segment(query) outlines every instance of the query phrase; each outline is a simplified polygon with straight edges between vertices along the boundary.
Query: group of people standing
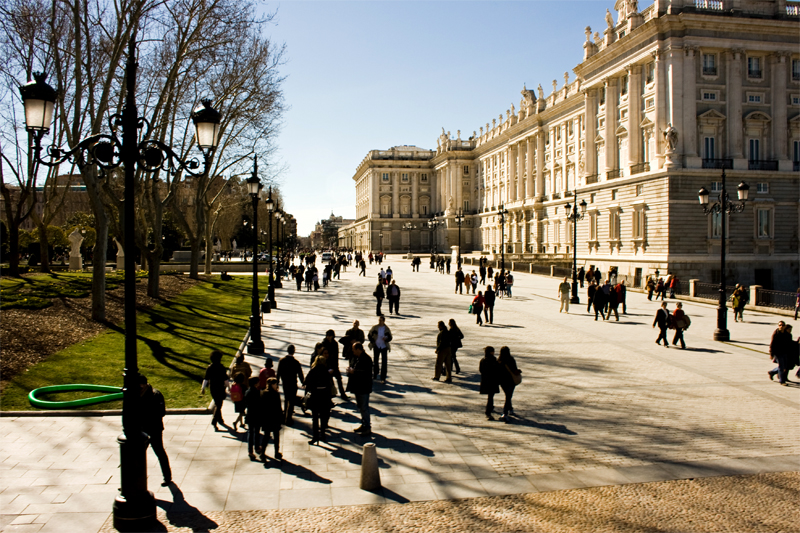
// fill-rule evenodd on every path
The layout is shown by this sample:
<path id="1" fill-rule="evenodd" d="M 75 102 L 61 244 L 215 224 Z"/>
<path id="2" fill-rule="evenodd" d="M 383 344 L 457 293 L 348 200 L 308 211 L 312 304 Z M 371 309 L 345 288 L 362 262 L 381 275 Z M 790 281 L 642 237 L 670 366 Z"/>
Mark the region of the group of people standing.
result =
<path id="1" fill-rule="evenodd" d="M 591 313 L 593 308 L 596 321 L 599 315 L 604 320 L 610 320 L 612 312 L 615 315 L 616 321 L 619 321 L 619 308 L 621 305 L 623 314 L 627 314 L 627 307 L 626 303 L 627 293 L 627 288 L 624 280 L 614 285 L 611 284 L 609 278 L 600 286 L 595 279 L 591 279 L 587 291 L 587 313 Z M 562 303 L 563 302 L 565 293 L 561 292 Z"/>
<path id="2" fill-rule="evenodd" d="M 792 333 L 792 326 L 787 324 L 783 321 L 779 321 L 777 329 L 773 333 L 769 347 L 770 359 L 779 366 L 767 372 L 770 380 L 774 380 L 776 374 L 779 378 L 779 383 L 785 386 L 789 383 L 788 376 L 789 371 L 800 365 L 800 338 L 793 340 Z M 794 376 L 800 378 L 800 369 Z"/>

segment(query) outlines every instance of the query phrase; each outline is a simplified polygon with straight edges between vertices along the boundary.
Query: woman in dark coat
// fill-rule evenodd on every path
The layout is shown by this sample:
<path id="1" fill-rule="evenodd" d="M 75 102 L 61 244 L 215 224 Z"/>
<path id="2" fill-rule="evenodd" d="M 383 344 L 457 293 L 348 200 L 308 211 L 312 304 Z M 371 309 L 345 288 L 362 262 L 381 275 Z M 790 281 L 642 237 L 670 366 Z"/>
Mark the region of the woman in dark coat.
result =
<path id="1" fill-rule="evenodd" d="M 386 295 L 383 286 L 382 281 L 379 281 L 373 294 L 377 301 L 376 308 L 376 315 L 381 316 L 382 314 L 381 309 L 382 303 Z"/>
<path id="2" fill-rule="evenodd" d="M 514 376 L 520 376 L 521 372 L 518 368 L 515 359 L 510 353 L 510 350 L 506 345 L 500 349 L 500 355 L 497 361 L 500 367 L 499 376 L 500 376 L 499 383 L 504 392 L 505 398 L 505 402 L 503 410 L 503 414 L 500 418 L 500 421 L 509 422 L 509 416 L 514 414 L 512 403 L 512 398 L 516 385 L 514 380 Z"/>
<path id="3" fill-rule="evenodd" d="M 210 359 L 211 363 L 207 368 L 201 388 L 201 394 L 205 394 L 205 388 L 209 389 L 215 405 L 211 423 L 216 431 L 218 429 L 217 424 L 219 423 L 225 425 L 221 412 L 222 407 L 226 394 L 226 390 L 229 385 L 229 379 L 226 368 L 220 363 L 223 355 L 221 351 L 215 350 L 211 352 Z"/>
<path id="4" fill-rule="evenodd" d="M 305 387 L 310 396 L 307 407 L 312 410 L 312 438 L 308 444 L 317 444 L 320 440 L 327 443 L 325 435 L 332 406 L 331 391 L 333 384 L 333 379 L 327 366 L 327 350 L 323 349 L 321 353 L 315 358 L 314 363 L 306 376 Z"/>
<path id="5" fill-rule="evenodd" d="M 460 366 L 456 357 L 456 353 L 459 348 L 463 346 L 461 341 L 465 337 L 458 327 L 454 319 L 449 319 L 449 327 L 448 331 L 450 340 L 451 358 L 456 374 L 460 373 Z"/>
<path id="6" fill-rule="evenodd" d="M 484 348 L 485 356 L 480 360 L 479 369 L 481 377 L 480 388 L 480 394 L 487 394 L 487 400 L 485 412 L 487 420 L 494 420 L 492 413 L 494 409 L 494 395 L 499 392 L 499 376 L 500 368 L 495 356 L 494 347 L 488 346 Z"/>
<path id="7" fill-rule="evenodd" d="M 587 313 L 591 313 L 593 299 L 597 291 L 597 286 L 594 281 L 594 279 L 591 279 L 588 286 L 587 291 Z"/>
<path id="8" fill-rule="evenodd" d="M 595 322 L 597 319 L 598 315 L 605 320 L 604 309 L 606 305 L 606 296 L 604 292 L 601 287 L 597 286 L 592 300 L 592 305 L 594 309 L 595 313 Z"/>
<path id="9" fill-rule="evenodd" d="M 275 452 L 274 456 L 277 461 L 283 457 L 279 450 L 280 446 L 280 432 L 284 418 L 283 412 L 281 406 L 281 399 L 278 390 L 278 379 L 273 377 L 267 379 L 267 387 L 261 394 L 260 410 L 261 424 L 264 434 L 262 443 L 263 447 L 261 454 L 261 460 L 266 461 L 266 450 L 269 443 L 270 435 L 272 435 L 274 442 Z"/>
<path id="10" fill-rule="evenodd" d="M 483 326 L 483 321 L 481 315 L 484 309 L 485 301 L 482 291 L 478 291 L 477 295 L 475 297 L 472 302 L 472 311 L 476 316 L 476 322 L 479 326 Z"/>

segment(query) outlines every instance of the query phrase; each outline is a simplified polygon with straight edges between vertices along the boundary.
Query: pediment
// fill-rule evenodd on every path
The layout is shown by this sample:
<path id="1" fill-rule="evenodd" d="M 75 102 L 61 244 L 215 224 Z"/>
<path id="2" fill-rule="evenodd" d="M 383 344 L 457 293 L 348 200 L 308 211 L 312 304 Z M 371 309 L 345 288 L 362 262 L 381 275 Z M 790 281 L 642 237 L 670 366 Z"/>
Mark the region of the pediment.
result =
<path id="1" fill-rule="evenodd" d="M 654 124 L 649 118 L 645 116 L 644 120 L 640 123 L 640 127 L 644 129 L 649 128 L 654 126 Z"/>
<path id="2" fill-rule="evenodd" d="M 601 136 L 603 135 L 597 135 L 594 140 L 595 143 L 604 143 L 604 138 Z"/>
<path id="3" fill-rule="evenodd" d="M 721 113 L 717 110 L 711 109 L 699 115 L 698 119 L 702 120 L 711 121 L 716 121 L 725 120 L 726 116 Z"/>
<path id="4" fill-rule="evenodd" d="M 621 125 L 616 129 L 615 133 L 617 136 L 626 135 L 627 135 L 628 132 L 626 128 L 622 125 Z"/>
<path id="5" fill-rule="evenodd" d="M 754 111 L 749 114 L 745 117 L 745 121 L 758 121 L 767 122 L 771 121 L 771 117 L 765 113 L 760 111 Z"/>

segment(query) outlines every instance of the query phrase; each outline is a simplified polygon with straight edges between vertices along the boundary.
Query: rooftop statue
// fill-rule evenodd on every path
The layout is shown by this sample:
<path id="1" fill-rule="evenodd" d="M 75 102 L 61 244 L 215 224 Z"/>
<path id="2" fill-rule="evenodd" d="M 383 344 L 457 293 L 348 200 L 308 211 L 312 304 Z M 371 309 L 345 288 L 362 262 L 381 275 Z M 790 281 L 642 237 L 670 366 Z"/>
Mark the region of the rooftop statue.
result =
<path id="1" fill-rule="evenodd" d="M 605 17 L 605 20 L 607 24 L 609 29 L 613 29 L 614 25 L 613 17 L 608 9 L 607 9 Z"/>

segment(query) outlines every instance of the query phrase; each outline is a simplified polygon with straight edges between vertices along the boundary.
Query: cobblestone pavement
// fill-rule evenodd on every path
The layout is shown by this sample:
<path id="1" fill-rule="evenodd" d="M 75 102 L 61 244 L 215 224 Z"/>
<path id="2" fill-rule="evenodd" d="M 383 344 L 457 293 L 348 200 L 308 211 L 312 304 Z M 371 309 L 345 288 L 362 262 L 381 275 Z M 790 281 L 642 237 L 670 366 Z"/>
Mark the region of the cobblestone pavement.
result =
<path id="1" fill-rule="evenodd" d="M 518 495 L 398 504 L 264 511 L 233 511 L 198 513 L 170 513 L 160 510 L 159 518 L 164 527 L 156 531 L 188 533 L 195 531 L 236 532 L 380 532 L 407 533 L 424 531 L 449 532 L 516 532 L 561 533 L 578 531 L 620 533 L 650 531 L 706 532 L 719 531 L 744 532 L 796 532 L 800 521 L 800 476 L 797 472 L 635 484 Z M 100 531 L 110 533 L 114 531 L 110 519 Z"/>
<path id="2" fill-rule="evenodd" d="M 680 519 L 702 525 L 711 511 L 702 507 L 713 483 L 728 483 L 732 495 L 746 484 L 757 495 L 797 481 L 796 476 L 714 477 L 800 471 L 800 429 L 793 421 L 800 410 L 800 391 L 797 386 L 782 387 L 768 379 L 767 344 L 778 317 L 759 313 L 746 314 L 747 323 L 730 323 L 733 343 L 712 342 L 716 311 L 711 305 L 684 303 L 693 323 L 686 335 L 688 350 L 656 346 L 652 318 L 658 304 L 637 293 L 628 293 L 628 314 L 613 322 L 594 321 L 583 306 L 573 306 L 570 314 L 558 314 L 557 279 L 517 274 L 513 298 L 497 301 L 495 324 L 479 328 L 467 311 L 471 297 L 453 294 L 453 279 L 424 268 L 412 274 L 408 261 L 392 258 L 390 264 L 402 289 L 401 315 L 387 317 L 394 336 L 386 385 L 377 384 L 370 400 L 383 489 L 375 494 L 358 489 L 361 448 L 366 441 L 351 431 L 359 423 L 354 402 L 339 402 L 332 415 L 330 444 L 309 446 L 310 419 L 298 416 L 296 426 L 282 430 L 283 463 L 249 461 L 243 432 L 213 431 L 206 415 L 168 415 L 165 440 L 177 486 L 161 489 L 157 460 L 149 451 L 149 478 L 161 508 L 171 516 L 204 516 L 220 525 L 247 514 L 238 511 L 277 510 L 290 518 L 292 508 L 329 508 L 323 516 L 391 516 L 442 514 L 442 501 L 460 500 L 452 506 L 454 516 L 495 516 L 504 507 L 561 510 L 556 494 L 600 504 L 573 524 L 560 520 L 530 522 L 542 531 L 578 530 L 616 509 L 610 502 L 644 499 L 607 527 L 649 529 L 640 521 L 661 516 L 662 498 L 672 490 L 652 487 L 687 487 L 685 511 Z M 0 418 L 0 527 L 4 531 L 97 531 L 106 523 L 118 484 L 117 416 L 89 418 L 49 417 Z M 303 364 L 328 327 L 340 335 L 358 318 L 366 331 L 375 323 L 373 291 L 377 269 L 371 266 L 365 279 L 351 270 L 317 294 L 287 288 L 277 291 L 279 308 L 264 318 L 263 335 L 270 356 L 277 360 L 292 342 Z M 509 346 L 524 374 L 513 398 L 516 415 L 511 425 L 483 419 L 485 397 L 478 395 L 478 362 L 486 345 Z M 466 338 L 458 356 L 462 369 L 451 384 L 432 381 L 436 322 L 456 318 Z M 767 524 L 780 517 L 773 507 L 758 502 L 729 519 Z M 732 501 L 708 499 L 722 520 Z M 498 529 L 514 531 L 521 516 L 509 511 L 508 524 Z M 428 516 L 420 525 L 411 520 L 398 531 L 427 529 Z M 683 531 L 686 522 L 664 522 L 664 529 Z M 229 423 L 234 419 L 232 405 L 226 403 L 223 413 Z M 253 367 L 262 367 L 264 358 L 247 356 Z M 722 521 L 717 529 L 738 531 Z M 342 505 L 354 512 L 337 515 Z M 670 482 L 692 477 L 698 482 Z M 494 401 L 502 406 L 502 392 Z"/>

